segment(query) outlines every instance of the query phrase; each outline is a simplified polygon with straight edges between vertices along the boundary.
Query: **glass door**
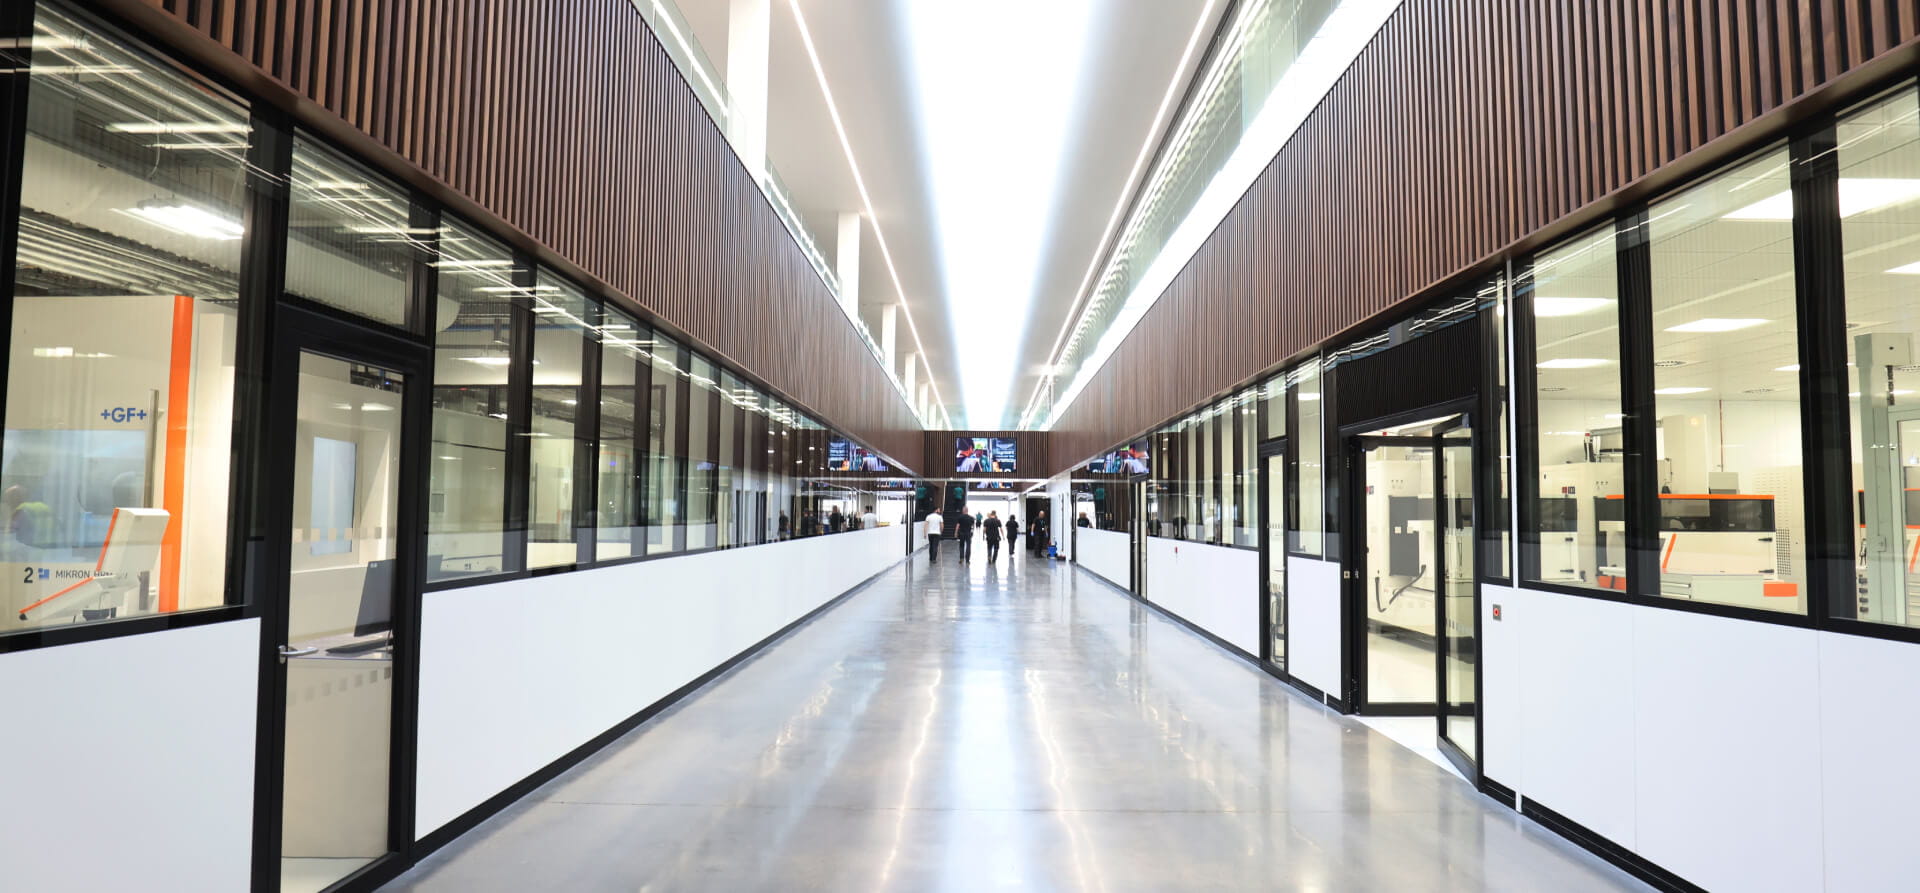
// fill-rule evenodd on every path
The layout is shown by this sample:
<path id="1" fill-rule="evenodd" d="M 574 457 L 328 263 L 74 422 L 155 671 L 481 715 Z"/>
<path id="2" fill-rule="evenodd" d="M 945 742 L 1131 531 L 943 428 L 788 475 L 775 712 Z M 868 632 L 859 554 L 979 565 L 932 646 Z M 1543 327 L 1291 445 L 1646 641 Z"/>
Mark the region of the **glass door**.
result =
<path id="1" fill-rule="evenodd" d="M 1436 451 L 1431 437 L 1380 437 L 1359 438 L 1363 469 L 1359 502 L 1363 542 L 1359 573 L 1362 627 L 1361 704 L 1364 712 L 1425 715 L 1436 700 L 1435 603 L 1441 579 L 1436 538 Z"/>
<path id="2" fill-rule="evenodd" d="M 264 839 L 268 864 L 277 857 L 279 890 L 306 892 L 333 888 L 408 844 L 412 822 L 401 813 L 412 774 L 401 743 L 407 718 L 396 709 L 411 690 L 407 648 L 419 544 L 401 532 L 418 529 L 419 460 L 408 452 L 414 416 L 425 404 L 409 396 L 424 384 L 416 367 L 326 348 L 302 333 L 283 345 L 276 368 L 289 370 L 291 380 L 277 383 L 272 455 L 285 457 L 266 484 L 280 518 L 273 537 L 285 561 L 274 574 L 282 585 L 269 610 L 269 700 L 279 700 L 265 733 L 278 802 L 262 804 L 273 826 Z M 261 866 L 262 882 L 272 884 L 271 867 Z"/>
<path id="3" fill-rule="evenodd" d="M 1437 626 L 1439 697 L 1439 735 L 1444 745 L 1449 744 L 1459 752 L 1450 755 L 1472 777 L 1471 765 L 1477 762 L 1477 649 L 1478 589 L 1476 584 L 1473 451 L 1470 430 L 1463 425 L 1441 432 L 1438 442 L 1440 477 L 1438 481 L 1441 565 L 1444 574 L 1438 606 Z"/>
<path id="4" fill-rule="evenodd" d="M 1262 473 L 1265 490 L 1264 529 L 1261 543 L 1262 557 L 1265 568 L 1265 600 L 1268 634 L 1268 660 L 1284 671 L 1286 664 L 1286 474 L 1286 459 L 1284 441 L 1274 446 L 1263 448 Z"/>

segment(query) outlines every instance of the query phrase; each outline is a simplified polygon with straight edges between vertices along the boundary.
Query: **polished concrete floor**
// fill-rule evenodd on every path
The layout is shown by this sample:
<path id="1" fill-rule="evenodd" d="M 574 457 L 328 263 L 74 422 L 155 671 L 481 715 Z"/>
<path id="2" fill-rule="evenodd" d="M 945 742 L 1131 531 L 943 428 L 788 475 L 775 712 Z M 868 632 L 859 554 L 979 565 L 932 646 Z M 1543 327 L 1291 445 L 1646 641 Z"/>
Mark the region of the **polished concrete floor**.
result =
<path id="1" fill-rule="evenodd" d="M 974 563 L 927 565 L 924 553 L 442 850 L 391 885 L 393 889 L 464 891 L 521 890 L 1280 890 L 1353 891 L 1642 889 L 1635 881 L 1471 790 L 1464 782 L 1366 726 L 1333 713 L 1081 571 L 1020 555 L 991 567 L 980 550 Z"/>

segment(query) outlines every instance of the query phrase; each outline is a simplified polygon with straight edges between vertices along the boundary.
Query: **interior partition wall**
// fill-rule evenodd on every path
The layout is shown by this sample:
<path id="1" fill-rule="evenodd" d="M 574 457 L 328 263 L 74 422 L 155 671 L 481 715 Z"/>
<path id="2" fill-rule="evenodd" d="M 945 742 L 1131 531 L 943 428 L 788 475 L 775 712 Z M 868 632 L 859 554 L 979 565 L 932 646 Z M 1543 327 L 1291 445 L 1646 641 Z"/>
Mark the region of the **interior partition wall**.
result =
<path id="1" fill-rule="evenodd" d="M 482 223 L 242 90 L 160 53 L 72 3 L 12 3 L 0 17 L 5 137 L 0 143 L 0 272 L 6 436 L 0 459 L 7 612 L 0 645 L 8 722 L 33 731 L 0 744 L 9 765 L 48 767 L 12 787 L 0 810 L 0 887 L 59 888 L 363 889 L 386 879 L 567 763 L 900 558 L 898 529 L 806 537 L 784 521 L 815 499 L 833 446 L 895 464 L 875 446 L 803 414 L 791 400 L 625 300 L 574 278 Z M 619 653 L 633 688 L 610 692 L 581 653 Z M 474 712 L 485 701 L 537 665 L 542 690 Z M 479 739 L 447 734 L 456 715 L 480 712 L 503 725 Z M 457 781 L 434 774 L 465 756 L 489 767 Z M 98 858 L 101 839 L 127 841 L 110 859 Z M 484 655 L 486 673 L 462 665 L 461 656 Z M 632 635 L 664 637 L 634 651 Z"/>

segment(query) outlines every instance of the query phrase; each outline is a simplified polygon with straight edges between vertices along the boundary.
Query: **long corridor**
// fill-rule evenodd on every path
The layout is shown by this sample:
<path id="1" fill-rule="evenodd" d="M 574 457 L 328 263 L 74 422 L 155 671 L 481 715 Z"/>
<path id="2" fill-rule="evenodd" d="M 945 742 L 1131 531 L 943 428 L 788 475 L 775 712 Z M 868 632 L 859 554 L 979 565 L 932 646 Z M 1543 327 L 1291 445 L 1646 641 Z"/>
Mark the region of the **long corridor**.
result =
<path id="1" fill-rule="evenodd" d="M 1638 882 L 1474 792 L 1455 776 L 1357 722 L 1327 710 L 1081 570 L 1025 556 L 959 566 L 951 550 L 929 568 L 924 552 L 420 864 L 388 889 L 427 890 L 1256 890 L 1641 890 Z"/>

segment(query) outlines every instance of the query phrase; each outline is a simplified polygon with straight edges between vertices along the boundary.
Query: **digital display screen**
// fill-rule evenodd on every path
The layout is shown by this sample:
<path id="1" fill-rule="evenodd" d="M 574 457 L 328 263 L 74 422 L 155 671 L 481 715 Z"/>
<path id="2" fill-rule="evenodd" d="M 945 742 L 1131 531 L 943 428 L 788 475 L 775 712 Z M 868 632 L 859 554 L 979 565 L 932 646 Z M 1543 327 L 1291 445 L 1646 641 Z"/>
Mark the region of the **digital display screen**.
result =
<path id="1" fill-rule="evenodd" d="M 1147 440 L 1135 442 L 1129 447 L 1114 451 L 1093 461 L 1088 467 L 1088 473 L 1117 474 L 1150 474 L 1151 463 Z"/>
<path id="2" fill-rule="evenodd" d="M 1013 438 L 958 437 L 956 441 L 956 473 L 1012 473 L 1016 471 L 1017 445 Z"/>
<path id="3" fill-rule="evenodd" d="M 856 472 L 887 472 L 889 468 L 881 458 L 866 448 L 846 440 L 831 440 L 829 444 L 828 468 L 833 471 Z"/>

